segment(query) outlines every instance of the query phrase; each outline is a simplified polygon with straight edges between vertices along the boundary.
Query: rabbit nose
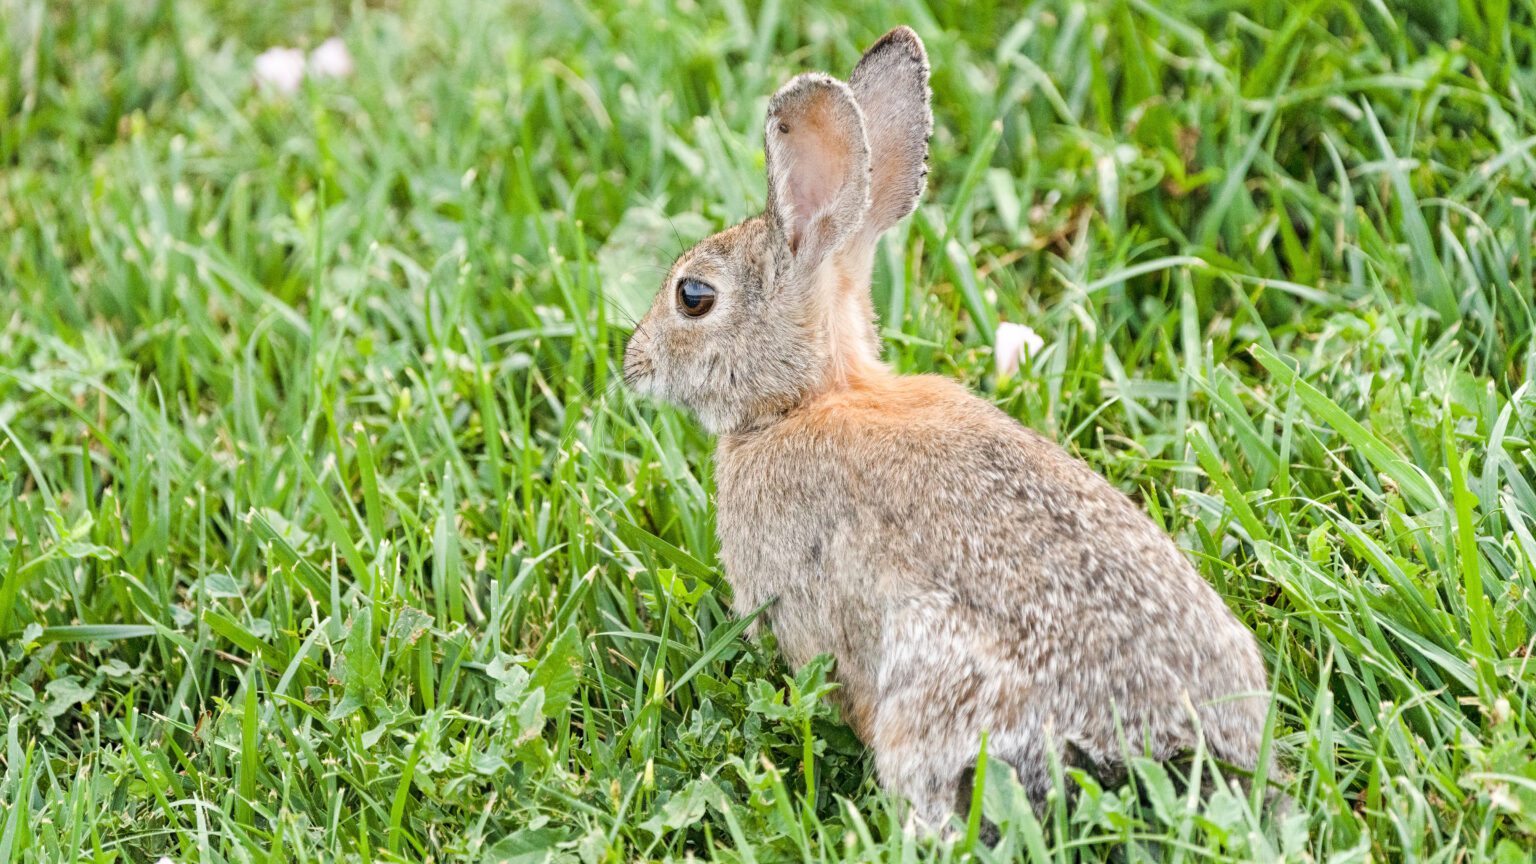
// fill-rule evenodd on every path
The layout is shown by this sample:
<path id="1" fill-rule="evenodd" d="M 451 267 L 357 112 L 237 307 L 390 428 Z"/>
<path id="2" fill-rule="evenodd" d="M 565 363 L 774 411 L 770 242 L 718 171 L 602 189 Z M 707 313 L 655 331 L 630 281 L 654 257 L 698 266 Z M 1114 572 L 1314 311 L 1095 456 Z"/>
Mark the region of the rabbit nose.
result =
<path id="1" fill-rule="evenodd" d="M 626 346 L 622 366 L 622 377 L 625 385 L 638 392 L 645 390 L 652 367 L 645 345 L 641 330 L 637 329 L 632 335 Z"/>

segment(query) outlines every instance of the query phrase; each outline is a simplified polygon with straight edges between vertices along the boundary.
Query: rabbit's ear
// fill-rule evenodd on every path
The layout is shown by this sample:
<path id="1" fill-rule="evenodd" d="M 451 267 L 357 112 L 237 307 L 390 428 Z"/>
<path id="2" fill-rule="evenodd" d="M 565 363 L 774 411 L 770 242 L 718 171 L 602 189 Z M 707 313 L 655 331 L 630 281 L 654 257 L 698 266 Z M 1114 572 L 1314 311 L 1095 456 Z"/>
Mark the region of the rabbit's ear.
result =
<path id="1" fill-rule="evenodd" d="M 910 27 L 902 26 L 891 30 L 868 50 L 853 71 L 848 82 L 862 111 L 871 154 L 870 208 L 863 232 L 869 242 L 914 210 L 926 184 L 928 144 L 933 124 L 930 104 L 929 63 L 922 40 Z"/>
<path id="2" fill-rule="evenodd" d="M 867 209 L 870 167 L 868 147 L 859 108 L 847 85 L 823 74 L 803 74 L 789 81 L 770 101 L 765 133 L 769 195 L 769 213 L 775 230 L 797 267 L 813 270 L 860 227 Z"/>

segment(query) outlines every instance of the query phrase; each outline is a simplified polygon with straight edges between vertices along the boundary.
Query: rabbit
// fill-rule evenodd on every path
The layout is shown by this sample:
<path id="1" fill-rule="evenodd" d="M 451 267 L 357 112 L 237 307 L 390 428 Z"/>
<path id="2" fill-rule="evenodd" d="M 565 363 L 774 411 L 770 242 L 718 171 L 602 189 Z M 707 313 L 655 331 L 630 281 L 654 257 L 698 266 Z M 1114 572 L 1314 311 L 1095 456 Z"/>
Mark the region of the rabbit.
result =
<path id="1" fill-rule="evenodd" d="M 915 208 L 926 184 L 928 140 L 932 130 L 928 59 L 918 34 L 900 26 L 874 43 L 845 82 L 817 72 L 795 76 L 770 99 L 765 127 L 767 201 L 764 213 L 702 241 L 679 257 L 625 347 L 623 379 L 632 392 L 688 408 L 717 440 L 715 468 L 719 555 L 738 615 L 768 604 L 755 624 L 769 627 L 791 666 L 832 654 L 842 717 L 871 749 L 881 785 L 908 799 L 917 818 L 939 826 L 967 802 L 983 732 L 989 756 L 1012 766 L 1037 810 L 1052 787 L 1052 761 L 1107 776 L 1123 774 L 1128 753 L 1168 760 L 1193 751 L 1199 738 L 1216 758 L 1255 770 L 1269 706 L 1267 677 L 1257 642 L 1163 531 L 1126 496 L 1066 451 L 947 378 L 896 374 L 882 363 L 869 287 L 877 238 Z"/>

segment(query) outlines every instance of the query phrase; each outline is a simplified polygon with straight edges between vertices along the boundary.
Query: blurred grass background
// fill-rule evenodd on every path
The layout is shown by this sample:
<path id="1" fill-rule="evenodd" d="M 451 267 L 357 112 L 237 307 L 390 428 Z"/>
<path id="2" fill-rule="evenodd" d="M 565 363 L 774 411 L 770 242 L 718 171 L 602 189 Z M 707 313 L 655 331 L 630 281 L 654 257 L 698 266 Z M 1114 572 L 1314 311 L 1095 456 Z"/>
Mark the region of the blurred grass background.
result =
<path id="1" fill-rule="evenodd" d="M 1261 0 L 834 3 L 578 0 L 572 4 L 0 1 L 0 861 L 602 861 L 694 857 L 730 860 L 1528 860 L 1536 834 L 1532 630 L 1536 620 L 1536 471 L 1531 448 L 1536 160 L 1536 6 L 1529 0 Z M 1290 811 L 1270 816 L 1238 793 L 1177 794 L 1160 766 L 1139 764 L 1128 789 L 1097 788 L 1035 820 L 996 771 L 983 808 L 1003 829 L 996 849 L 910 837 L 860 746 L 824 705 L 825 667 L 792 675 L 729 616 L 714 556 L 708 438 L 676 411 L 637 404 L 616 383 L 628 323 L 683 246 L 762 207 L 762 109 L 776 85 L 804 68 L 846 74 L 864 46 L 897 22 L 915 26 L 932 54 L 937 125 L 927 203 L 880 247 L 874 292 L 893 366 L 954 376 L 1088 460 L 1163 522 L 1261 641 L 1280 697 L 1274 738 L 1293 774 Z M 351 49 L 356 71 L 285 95 L 253 86 L 253 58 L 277 44 L 309 49 L 335 35 Z M 992 342 L 1000 320 L 1030 324 L 1047 346 L 1014 377 L 993 374 Z"/>

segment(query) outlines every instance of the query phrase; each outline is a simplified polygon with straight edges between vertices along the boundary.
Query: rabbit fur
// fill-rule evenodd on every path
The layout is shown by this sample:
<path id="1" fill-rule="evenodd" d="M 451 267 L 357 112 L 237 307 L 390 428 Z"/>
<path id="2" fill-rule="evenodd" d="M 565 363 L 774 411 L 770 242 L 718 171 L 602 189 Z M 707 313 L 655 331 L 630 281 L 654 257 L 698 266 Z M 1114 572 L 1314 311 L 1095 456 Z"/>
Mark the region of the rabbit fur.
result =
<path id="1" fill-rule="evenodd" d="M 985 731 L 990 756 L 1012 766 L 1037 807 L 1052 787 L 1051 760 L 1105 775 L 1116 775 L 1131 754 L 1167 759 L 1195 750 L 1200 735 L 1211 754 L 1248 770 L 1256 767 L 1269 703 L 1266 675 L 1256 642 L 1170 539 L 1130 499 L 1065 451 L 946 378 L 895 375 L 882 362 L 869 288 L 876 239 L 915 208 L 924 188 L 931 121 L 928 59 L 917 33 L 900 26 L 871 46 L 846 83 L 816 72 L 797 76 L 771 97 L 765 131 L 768 190 L 765 213 L 704 240 L 680 257 L 625 349 L 624 378 L 633 390 L 689 408 L 718 439 L 715 466 L 719 553 L 739 614 L 773 601 L 761 617 L 793 666 L 826 652 L 834 656 L 842 717 L 872 749 L 882 785 L 908 798 L 920 818 L 939 823 L 969 800 L 968 781 Z M 713 305 L 699 318 L 686 314 L 680 292 L 688 279 L 713 289 Z"/>

